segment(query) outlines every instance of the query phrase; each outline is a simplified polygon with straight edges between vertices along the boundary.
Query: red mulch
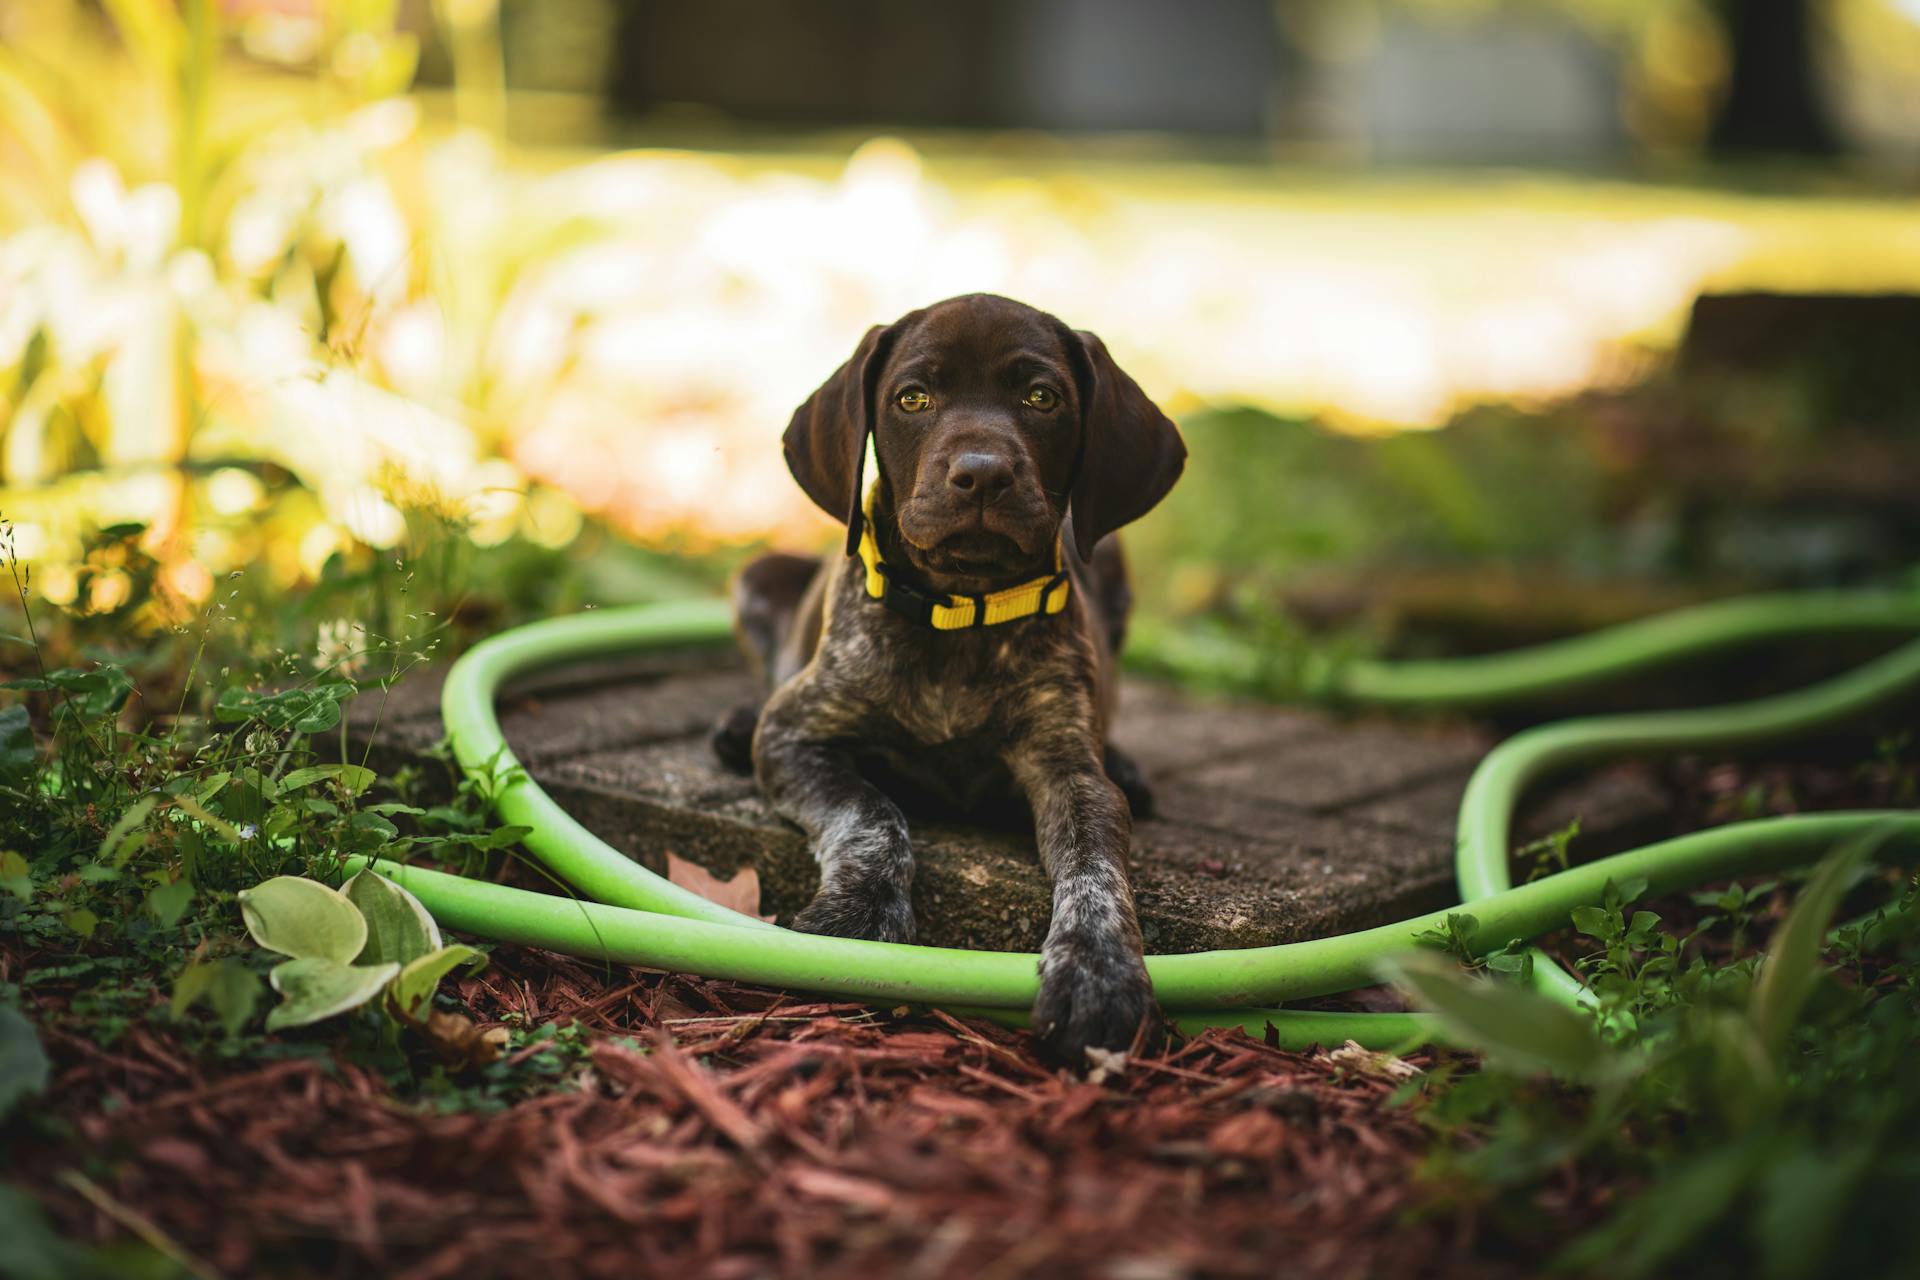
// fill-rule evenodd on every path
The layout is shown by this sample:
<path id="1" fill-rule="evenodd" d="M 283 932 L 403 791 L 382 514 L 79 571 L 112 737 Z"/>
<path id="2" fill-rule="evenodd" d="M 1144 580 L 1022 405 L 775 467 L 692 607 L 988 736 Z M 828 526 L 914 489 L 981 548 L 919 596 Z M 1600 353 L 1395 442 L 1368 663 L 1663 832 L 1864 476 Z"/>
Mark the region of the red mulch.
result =
<path id="1" fill-rule="evenodd" d="M 122 1236 L 131 1209 L 217 1275 L 445 1277 L 678 1276 L 1393 1276 L 1509 1270 L 1480 1256 L 1472 1217 L 1421 1218 L 1414 1164 L 1427 1143 L 1416 1120 L 1385 1102 L 1395 1083 L 1366 1069 L 1364 1056 L 1284 1053 L 1238 1033 L 1213 1032 L 1098 1083 L 1045 1071 L 1030 1054 L 1027 1035 L 969 1020 L 814 1002 L 735 984 L 591 966 L 546 953 L 502 946 L 490 967 L 459 986 L 481 1026 L 515 1013 L 531 1024 L 575 1020 L 604 1035 L 568 1090 L 548 1092 L 494 1113 L 433 1114 L 396 1097 L 371 1070 L 327 1057 L 238 1066 L 190 1059 L 158 1022 L 135 1030 L 110 1049 L 58 1032 L 46 1036 L 59 1074 L 51 1105 L 75 1127 L 75 1142 L 19 1149 L 10 1176 L 35 1187 L 64 1231 L 87 1240 Z M 85 1167 L 118 1215 L 82 1198 L 54 1175 Z M 617 1034 L 641 1039 L 645 1053 L 611 1042 Z"/>

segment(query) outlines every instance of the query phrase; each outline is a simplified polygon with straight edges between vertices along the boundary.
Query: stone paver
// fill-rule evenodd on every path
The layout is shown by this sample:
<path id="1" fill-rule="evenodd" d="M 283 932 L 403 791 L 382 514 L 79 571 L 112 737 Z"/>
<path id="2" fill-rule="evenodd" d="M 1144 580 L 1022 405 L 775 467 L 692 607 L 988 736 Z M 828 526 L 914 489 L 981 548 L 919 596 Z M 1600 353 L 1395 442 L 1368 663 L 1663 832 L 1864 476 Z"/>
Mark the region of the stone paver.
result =
<path id="1" fill-rule="evenodd" d="M 1294 941 L 1383 923 L 1452 902 L 1453 811 L 1468 775 L 1490 741 L 1476 730 L 1409 727 L 1378 720 L 1351 722 L 1301 709 L 1191 699 L 1166 686 L 1131 681 L 1125 689 L 1114 738 L 1146 766 L 1157 796 L 1156 816 L 1136 823 L 1133 859 L 1142 924 L 1151 950 L 1167 952 Z M 763 909 L 787 919 L 808 900 L 818 879 L 803 838 L 765 805 L 751 779 L 724 770 L 706 745 L 706 730 L 723 711 L 755 693 L 747 676 L 722 653 L 671 654 L 542 674 L 503 693 L 501 722 L 514 751 L 555 799 L 602 839 L 659 871 L 669 850 L 726 877 L 751 864 L 760 876 Z M 1026 825 L 968 826 L 915 818 L 910 824 L 916 852 L 915 903 L 922 941 L 939 945 L 1031 949 L 1044 937 L 1051 895 Z M 1586 832 L 1637 829 L 1665 814 L 1664 798 L 1638 777 L 1605 774 L 1543 796 L 1523 830 L 1551 829 L 1578 812 Z M 385 765 L 416 755 L 438 741 L 437 670 L 417 673 L 388 696 L 374 755 Z M 362 745 L 369 727 L 372 698 L 349 721 Z"/>

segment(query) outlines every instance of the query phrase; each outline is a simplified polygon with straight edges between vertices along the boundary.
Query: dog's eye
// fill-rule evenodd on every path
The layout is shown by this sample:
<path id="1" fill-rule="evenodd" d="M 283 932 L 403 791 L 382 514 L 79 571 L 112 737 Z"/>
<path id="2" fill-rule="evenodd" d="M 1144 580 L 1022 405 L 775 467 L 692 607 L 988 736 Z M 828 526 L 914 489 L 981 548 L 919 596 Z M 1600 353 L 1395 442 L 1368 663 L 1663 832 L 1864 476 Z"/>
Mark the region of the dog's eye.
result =
<path id="1" fill-rule="evenodd" d="M 1053 389 L 1044 385 L 1036 385 L 1028 393 L 1024 402 L 1027 406 L 1041 410 L 1048 410 L 1054 407 L 1058 402 L 1058 395 Z"/>
<path id="2" fill-rule="evenodd" d="M 900 392 L 895 401 L 903 411 L 910 413 L 918 413 L 930 407 L 931 401 L 930 396 L 924 390 L 913 388 Z"/>

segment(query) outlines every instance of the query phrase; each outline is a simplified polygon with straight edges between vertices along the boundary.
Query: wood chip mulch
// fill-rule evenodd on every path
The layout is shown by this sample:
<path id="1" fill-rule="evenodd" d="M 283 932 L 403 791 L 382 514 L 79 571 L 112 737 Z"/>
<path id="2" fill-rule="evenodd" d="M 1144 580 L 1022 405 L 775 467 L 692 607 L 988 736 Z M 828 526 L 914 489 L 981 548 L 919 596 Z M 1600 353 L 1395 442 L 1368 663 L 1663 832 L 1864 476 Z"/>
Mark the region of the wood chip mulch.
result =
<path id="1" fill-rule="evenodd" d="M 1496 1275 L 1470 1218 L 1423 1215 L 1415 1165 L 1427 1142 L 1416 1119 L 1386 1101 L 1406 1066 L 1356 1051 L 1288 1054 L 1237 1032 L 1212 1032 L 1097 1082 L 1043 1069 L 1022 1033 L 939 1013 L 882 1011 L 681 976 L 599 968 L 547 953 L 501 946 L 489 968 L 457 985 L 478 1025 L 580 1023 L 591 1046 L 569 1075 L 504 1109 L 443 1113 L 396 1095 L 377 1073 L 329 1053 L 262 1064 L 196 1060 L 169 1040 L 163 1019 L 139 1025 L 109 1048 L 55 1030 L 46 1036 L 59 1075 L 49 1105 L 72 1126 L 72 1141 L 17 1148 L 7 1179 L 33 1187 L 65 1233 L 94 1241 L 152 1232 L 210 1275 L 467 1277 L 1048 1276 L 1412 1276 L 1466 1267 Z"/>

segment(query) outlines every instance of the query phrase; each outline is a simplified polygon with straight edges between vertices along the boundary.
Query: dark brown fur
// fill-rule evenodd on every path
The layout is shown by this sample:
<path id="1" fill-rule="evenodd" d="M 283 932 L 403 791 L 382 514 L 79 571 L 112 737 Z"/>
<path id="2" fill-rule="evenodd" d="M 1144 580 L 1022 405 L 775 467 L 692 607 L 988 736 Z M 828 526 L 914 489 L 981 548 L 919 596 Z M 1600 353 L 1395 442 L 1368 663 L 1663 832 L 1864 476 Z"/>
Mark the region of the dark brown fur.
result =
<path id="1" fill-rule="evenodd" d="M 738 766 L 750 763 L 773 806 L 806 832 L 821 868 L 821 890 L 793 924 L 802 930 L 899 942 L 913 939 L 912 858 L 901 797 L 973 814 L 1015 798 L 1031 811 L 1040 856 L 1056 887 L 1033 1022 L 1043 1051 L 1078 1067 L 1088 1046 L 1124 1049 L 1156 1018 L 1127 871 L 1132 815 L 1150 802 L 1135 767 L 1107 744 L 1114 655 L 1124 636 L 1129 593 L 1115 529 L 1149 510 L 1177 480 L 1186 454 L 1176 429 L 1114 363 L 1098 339 L 1010 299 L 972 294 L 871 329 L 852 358 L 797 411 L 784 440 L 790 469 L 812 499 L 850 527 L 845 553 L 820 561 L 785 555 L 763 557 L 742 572 L 735 591 L 742 644 L 773 692 L 762 709 L 740 708 L 716 730 L 715 748 Z M 1051 573 L 1056 541 L 1064 536 L 1073 589 L 1067 610 L 986 628 L 938 633 L 867 599 L 857 549 L 864 450 L 871 434 L 878 466 L 875 532 L 889 570 L 925 592 L 986 593 Z"/>

